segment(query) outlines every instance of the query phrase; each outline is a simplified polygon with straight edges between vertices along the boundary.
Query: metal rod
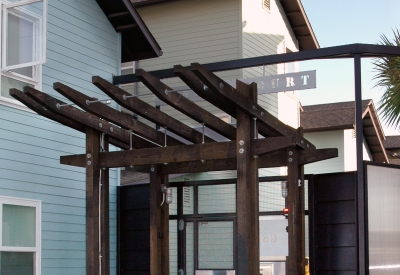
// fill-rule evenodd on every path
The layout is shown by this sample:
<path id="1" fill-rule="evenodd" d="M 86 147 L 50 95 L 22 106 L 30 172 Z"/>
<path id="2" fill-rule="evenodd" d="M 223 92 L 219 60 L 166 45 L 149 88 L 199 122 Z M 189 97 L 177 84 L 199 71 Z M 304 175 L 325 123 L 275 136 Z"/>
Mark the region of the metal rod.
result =
<path id="1" fill-rule="evenodd" d="M 167 127 L 164 127 L 165 133 L 165 143 L 164 147 L 167 147 Z"/>
<path id="2" fill-rule="evenodd" d="M 104 102 L 106 104 L 110 104 L 112 99 L 103 99 L 101 100 L 96 100 L 92 101 L 86 100 L 86 104 L 89 105 L 92 103 Z"/>
<path id="3" fill-rule="evenodd" d="M 263 76 L 265 76 L 265 65 L 263 65 Z"/>
<path id="4" fill-rule="evenodd" d="M 363 141 L 362 102 L 361 68 L 361 54 L 354 54 L 354 69 L 355 91 L 355 110 L 356 132 L 356 152 L 357 174 L 357 195 L 356 199 L 357 205 L 357 214 L 358 220 L 357 224 L 358 228 L 358 257 L 359 262 L 358 267 L 359 267 L 358 274 L 365 274 L 366 270 L 365 269 L 366 256 L 365 249 L 366 245 L 365 244 L 365 208 L 364 171 L 363 156 Z"/>
<path id="5" fill-rule="evenodd" d="M 142 96 L 155 95 L 152 93 L 147 93 L 149 94 L 134 95 L 129 96 L 123 95 L 123 99 L 125 100 L 131 98 Z"/>
<path id="6" fill-rule="evenodd" d="M 140 138 L 142 138 L 142 139 L 147 141 L 151 143 L 160 147 L 164 147 L 163 146 L 146 138 L 143 137 L 133 132 L 132 131 L 132 135 L 134 135 Z"/>
<path id="7" fill-rule="evenodd" d="M 59 108 L 66 106 L 70 106 L 77 105 L 73 103 L 69 104 L 61 104 L 57 103 L 56 105 L 57 109 L 61 109 Z"/>
<path id="8" fill-rule="evenodd" d="M 257 123 L 257 118 L 255 117 L 253 118 L 254 122 L 254 139 L 257 139 L 258 137 L 257 130 L 257 126 L 256 121 Z"/>
<path id="9" fill-rule="evenodd" d="M 132 150 L 132 143 L 133 141 L 132 130 L 128 131 L 130 132 L 130 150 Z"/>
<path id="10" fill-rule="evenodd" d="M 205 132 L 204 134 L 205 130 L 205 123 L 202 123 L 202 144 L 206 143 L 205 142 Z"/>

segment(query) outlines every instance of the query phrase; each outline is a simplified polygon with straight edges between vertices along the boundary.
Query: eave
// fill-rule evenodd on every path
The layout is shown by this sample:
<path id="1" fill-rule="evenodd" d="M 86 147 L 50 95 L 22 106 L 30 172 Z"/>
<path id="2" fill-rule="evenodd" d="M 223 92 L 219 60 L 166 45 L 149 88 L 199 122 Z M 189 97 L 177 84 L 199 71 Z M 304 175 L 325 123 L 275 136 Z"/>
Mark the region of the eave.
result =
<path id="1" fill-rule="evenodd" d="M 162 55 L 162 50 L 142 19 L 129 0 L 96 0 L 98 4 L 114 28 L 116 32 L 121 33 L 122 41 L 122 46 L 121 61 L 124 62 L 134 61 L 158 57 Z"/>
<path id="2" fill-rule="evenodd" d="M 310 23 L 303 7 L 300 0 L 280 0 L 280 1 L 295 35 L 297 40 L 299 41 L 299 50 L 304 50 L 319 49 L 319 44 L 316 38 Z M 136 7 L 140 7 L 160 4 L 178 1 L 183 1 L 181 0 L 131 0 L 132 4 Z"/>
<path id="3" fill-rule="evenodd" d="M 296 37 L 299 42 L 299 50 L 307 50 L 318 49 L 320 47 L 308 18 L 300 0 L 280 0 L 282 6 L 285 11 L 286 15 Z"/>

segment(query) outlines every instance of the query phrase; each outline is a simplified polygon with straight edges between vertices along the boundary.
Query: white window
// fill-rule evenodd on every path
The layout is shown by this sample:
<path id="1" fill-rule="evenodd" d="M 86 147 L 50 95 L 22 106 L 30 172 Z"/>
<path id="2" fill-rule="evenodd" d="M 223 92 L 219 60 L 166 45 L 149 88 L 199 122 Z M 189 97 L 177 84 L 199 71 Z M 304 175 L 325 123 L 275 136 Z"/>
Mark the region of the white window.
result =
<path id="1" fill-rule="evenodd" d="M 41 66 L 46 60 L 46 24 L 47 0 L 1 0 L 2 7 L 1 20 L 1 46 L 2 50 L 1 59 L 1 90 L 0 99 L 2 103 L 15 103 L 16 101 L 11 98 L 9 94 L 9 88 L 16 88 L 21 89 L 25 86 L 30 86 L 41 90 Z"/>
<path id="2" fill-rule="evenodd" d="M 7 275 L 24 274 L 29 275 L 40 275 L 41 257 L 41 201 L 30 200 L 6 197 L 0 197 L 0 275 Z"/>
<path id="3" fill-rule="evenodd" d="M 121 64 L 121 75 L 135 74 L 135 70 L 137 66 L 137 62 L 135 61 L 131 61 L 133 62 L 126 62 Z M 137 87 L 135 83 L 129 83 L 127 84 L 121 84 L 120 87 L 133 95 L 137 95 Z"/>

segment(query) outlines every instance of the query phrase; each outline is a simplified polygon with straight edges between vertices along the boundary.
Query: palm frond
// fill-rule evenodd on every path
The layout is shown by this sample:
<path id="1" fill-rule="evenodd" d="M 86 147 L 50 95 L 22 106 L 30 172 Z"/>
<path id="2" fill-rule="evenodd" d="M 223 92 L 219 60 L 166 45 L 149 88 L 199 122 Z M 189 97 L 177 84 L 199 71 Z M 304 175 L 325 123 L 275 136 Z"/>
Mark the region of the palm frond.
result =
<path id="1" fill-rule="evenodd" d="M 391 57 L 386 57 L 375 59 L 373 63 L 375 67 L 374 70 L 377 74 L 373 77 L 376 80 L 375 87 L 379 87 L 385 89 L 381 99 L 378 103 L 378 111 L 389 126 L 395 126 L 396 128 L 400 128 L 400 56 L 393 56 Z M 400 47 L 400 33 L 399 29 L 393 29 L 394 39 L 392 40 L 382 34 L 380 37 L 380 45 L 395 46 Z"/>

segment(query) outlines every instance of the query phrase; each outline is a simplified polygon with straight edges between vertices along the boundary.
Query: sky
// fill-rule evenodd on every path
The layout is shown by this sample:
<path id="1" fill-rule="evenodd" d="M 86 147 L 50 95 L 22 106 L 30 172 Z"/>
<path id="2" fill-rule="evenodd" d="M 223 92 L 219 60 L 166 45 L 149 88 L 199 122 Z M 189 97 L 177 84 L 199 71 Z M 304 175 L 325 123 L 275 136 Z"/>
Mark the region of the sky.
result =
<path id="1" fill-rule="evenodd" d="M 381 34 L 385 34 L 388 38 L 393 38 L 392 29 L 396 28 L 400 28 L 400 0 L 302 0 L 302 3 L 321 48 L 348 44 L 359 43 L 375 44 L 379 43 Z M 348 59 L 344 60 L 324 60 L 300 62 L 300 71 L 313 70 L 317 70 L 317 89 L 305 90 L 301 92 L 301 104 L 306 105 L 350 101 L 354 100 L 354 64 L 353 59 Z M 362 59 L 362 93 L 363 99 L 374 99 L 375 108 L 379 106 L 379 101 L 383 92 L 381 88 L 374 87 L 376 82 L 373 78 L 375 74 L 372 63 L 373 59 Z M 381 119 L 384 129 L 386 135 L 400 135 L 400 131 L 386 127 L 384 121 Z"/>

